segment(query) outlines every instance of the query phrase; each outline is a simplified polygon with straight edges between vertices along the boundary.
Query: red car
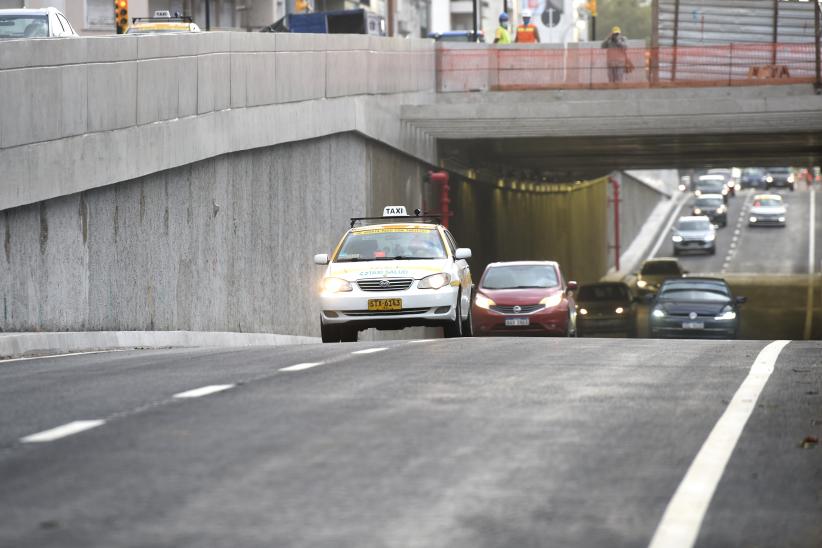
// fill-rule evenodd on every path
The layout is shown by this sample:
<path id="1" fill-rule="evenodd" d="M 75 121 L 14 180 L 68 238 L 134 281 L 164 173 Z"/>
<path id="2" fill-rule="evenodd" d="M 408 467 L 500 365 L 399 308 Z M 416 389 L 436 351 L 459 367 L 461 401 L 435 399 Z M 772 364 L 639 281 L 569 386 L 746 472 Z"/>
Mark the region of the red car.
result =
<path id="1" fill-rule="evenodd" d="M 503 335 L 543 335 L 576 336 L 576 318 L 575 305 L 572 294 L 578 285 L 573 281 L 566 282 L 557 263 L 553 261 L 520 261 L 516 262 L 499 262 L 489 264 L 482 276 L 472 306 L 474 336 Z"/>

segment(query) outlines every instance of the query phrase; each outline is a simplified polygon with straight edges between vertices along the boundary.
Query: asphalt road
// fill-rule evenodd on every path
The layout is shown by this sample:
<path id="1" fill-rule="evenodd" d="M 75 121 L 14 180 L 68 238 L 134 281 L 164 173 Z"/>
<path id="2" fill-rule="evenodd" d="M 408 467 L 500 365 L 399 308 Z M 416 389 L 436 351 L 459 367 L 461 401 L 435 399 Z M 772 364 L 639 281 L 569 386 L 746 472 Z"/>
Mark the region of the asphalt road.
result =
<path id="1" fill-rule="evenodd" d="M 745 189 L 729 200 L 728 226 L 717 229 L 717 251 L 715 255 L 692 253 L 682 255 L 678 258 L 683 267 L 691 273 L 709 273 L 716 274 L 739 273 L 774 274 L 807 274 L 809 270 L 810 232 L 810 220 L 814 219 L 814 271 L 822 271 L 822 213 L 822 190 L 818 186 L 812 195 L 803 183 L 793 192 L 783 189 L 773 189 L 772 192 L 782 195 L 787 207 L 787 227 L 748 227 L 748 215 L 753 195 L 765 190 Z M 664 241 L 655 256 L 673 256 L 670 234 L 666 233 Z M 693 200 L 688 200 L 677 216 L 690 215 Z M 811 196 L 815 203 L 814 218 L 810 215 Z"/>
<path id="2" fill-rule="evenodd" d="M 822 435 L 822 342 L 790 342 L 777 356 L 773 374 L 752 376 L 765 385 L 758 397 L 740 389 L 768 341 L 677 341 L 582 339 L 455 339 L 414 342 L 399 341 L 236 350 L 128 351 L 0 363 L 0 547 L 209 547 L 213 546 L 412 547 L 647 546 L 669 516 L 665 511 L 706 451 L 718 422 L 739 419 L 738 405 L 755 406 L 736 443 L 729 443 L 727 467 L 714 468 L 718 485 L 702 522 L 695 527 L 696 546 L 822 546 L 822 462 L 817 445 L 801 441 Z M 51 429 L 80 420 L 98 420 L 96 427 L 61 438 Z M 217 386 L 201 397 L 173 397 L 191 390 Z M 21 441 L 44 431 L 40 442 Z"/>

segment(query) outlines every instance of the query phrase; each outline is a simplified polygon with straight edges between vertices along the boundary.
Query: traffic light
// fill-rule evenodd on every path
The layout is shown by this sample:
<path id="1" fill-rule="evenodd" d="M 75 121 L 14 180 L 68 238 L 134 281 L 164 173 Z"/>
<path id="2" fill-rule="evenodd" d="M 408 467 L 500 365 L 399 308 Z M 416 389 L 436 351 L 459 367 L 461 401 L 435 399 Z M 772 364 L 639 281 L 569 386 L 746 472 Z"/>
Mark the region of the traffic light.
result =
<path id="1" fill-rule="evenodd" d="M 590 12 L 591 16 L 596 17 L 597 15 L 597 0 L 588 0 L 584 5 L 583 7 Z"/>
<path id="2" fill-rule="evenodd" d="M 115 11 L 115 22 L 117 34 L 124 34 L 128 26 L 128 0 L 114 0 Z"/>
<path id="3" fill-rule="evenodd" d="M 311 7 L 308 0 L 295 0 L 295 13 L 306 13 L 311 11 Z"/>

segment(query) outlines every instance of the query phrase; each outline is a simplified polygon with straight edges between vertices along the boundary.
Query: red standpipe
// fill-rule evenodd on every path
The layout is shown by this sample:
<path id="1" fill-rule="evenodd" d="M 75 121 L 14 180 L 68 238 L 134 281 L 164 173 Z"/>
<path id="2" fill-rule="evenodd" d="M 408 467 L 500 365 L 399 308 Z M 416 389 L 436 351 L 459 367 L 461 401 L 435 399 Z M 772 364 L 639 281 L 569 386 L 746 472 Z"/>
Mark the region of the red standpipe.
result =
<path id="1" fill-rule="evenodd" d="M 442 223 L 445 228 L 448 228 L 450 213 L 449 208 L 450 200 L 449 193 L 450 189 L 448 172 L 444 171 L 429 171 L 429 180 L 433 183 L 440 183 L 440 210 L 439 212 L 442 218 Z"/>
<path id="2" fill-rule="evenodd" d="M 619 194 L 619 182 L 616 178 L 612 177 L 609 179 L 612 186 L 613 195 L 612 200 L 614 208 L 614 243 L 613 247 L 615 251 L 615 268 L 618 272 L 620 269 L 620 233 L 619 210 L 619 205 L 620 201 Z"/>

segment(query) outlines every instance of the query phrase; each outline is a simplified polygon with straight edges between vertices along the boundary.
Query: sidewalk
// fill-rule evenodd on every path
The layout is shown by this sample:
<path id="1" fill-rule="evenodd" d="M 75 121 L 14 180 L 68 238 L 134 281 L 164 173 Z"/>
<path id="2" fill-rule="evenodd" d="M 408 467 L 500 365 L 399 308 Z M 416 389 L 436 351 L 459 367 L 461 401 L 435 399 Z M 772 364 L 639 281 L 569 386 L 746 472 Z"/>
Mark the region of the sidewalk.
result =
<path id="1" fill-rule="evenodd" d="M 104 350 L 115 350 L 143 348 L 228 347 L 272 346 L 319 343 L 319 337 L 314 337 L 256 333 L 171 331 L 101 331 L 97 332 L 50 332 L 0 333 L 0 359 Z"/>

